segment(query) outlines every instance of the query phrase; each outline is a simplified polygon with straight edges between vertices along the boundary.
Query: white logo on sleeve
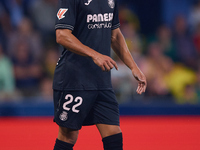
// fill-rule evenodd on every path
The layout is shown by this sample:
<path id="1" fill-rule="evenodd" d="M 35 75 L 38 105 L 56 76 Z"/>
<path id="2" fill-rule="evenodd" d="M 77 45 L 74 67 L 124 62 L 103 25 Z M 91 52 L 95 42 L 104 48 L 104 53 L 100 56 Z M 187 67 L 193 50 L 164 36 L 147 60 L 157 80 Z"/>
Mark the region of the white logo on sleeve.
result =
<path id="1" fill-rule="evenodd" d="M 88 0 L 88 3 L 85 3 L 85 5 L 89 5 L 92 1 L 93 0 Z"/>
<path id="2" fill-rule="evenodd" d="M 115 7 L 115 3 L 114 0 L 108 0 L 108 3 L 109 7 L 113 9 Z"/>
<path id="3" fill-rule="evenodd" d="M 64 15 L 68 10 L 69 9 L 61 8 L 60 8 L 57 14 L 58 19 L 60 20 L 66 17 Z"/>

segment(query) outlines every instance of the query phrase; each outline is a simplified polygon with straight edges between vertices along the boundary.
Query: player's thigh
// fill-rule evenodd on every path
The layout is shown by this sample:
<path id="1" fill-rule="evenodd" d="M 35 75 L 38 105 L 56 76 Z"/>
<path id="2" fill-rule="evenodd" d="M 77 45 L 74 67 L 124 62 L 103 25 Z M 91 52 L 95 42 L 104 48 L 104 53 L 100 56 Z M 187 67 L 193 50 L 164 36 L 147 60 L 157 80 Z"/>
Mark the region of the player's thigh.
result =
<path id="1" fill-rule="evenodd" d="M 97 127 L 100 133 L 102 138 L 116 134 L 121 133 L 121 130 L 119 126 L 118 125 L 114 125 L 102 124 L 96 124 Z"/>

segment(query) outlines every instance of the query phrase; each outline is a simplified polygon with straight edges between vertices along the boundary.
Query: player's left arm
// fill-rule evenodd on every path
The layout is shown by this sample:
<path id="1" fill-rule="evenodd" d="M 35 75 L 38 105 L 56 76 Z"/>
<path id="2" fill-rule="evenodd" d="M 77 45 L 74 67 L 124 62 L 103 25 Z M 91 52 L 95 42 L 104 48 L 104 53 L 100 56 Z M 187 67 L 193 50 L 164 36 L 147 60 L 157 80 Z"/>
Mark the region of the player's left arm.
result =
<path id="1" fill-rule="evenodd" d="M 132 72 L 133 75 L 138 82 L 138 86 L 137 90 L 136 90 L 138 94 L 143 94 L 141 93 L 145 92 L 147 85 L 146 77 L 145 76 L 139 68 L 135 62 L 128 48 L 123 35 L 122 34 L 119 28 L 112 30 L 112 36 L 111 38 L 112 42 L 111 44 L 112 48 L 119 57 L 124 63 L 125 64 L 129 67 Z"/>

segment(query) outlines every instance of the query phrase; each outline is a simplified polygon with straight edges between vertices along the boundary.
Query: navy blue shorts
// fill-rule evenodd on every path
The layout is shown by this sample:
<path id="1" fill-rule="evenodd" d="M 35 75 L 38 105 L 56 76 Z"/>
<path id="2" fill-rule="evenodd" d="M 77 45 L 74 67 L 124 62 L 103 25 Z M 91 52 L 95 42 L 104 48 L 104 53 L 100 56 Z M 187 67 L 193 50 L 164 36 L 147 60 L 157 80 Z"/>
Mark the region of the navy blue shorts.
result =
<path id="1" fill-rule="evenodd" d="M 54 121 L 60 126 L 79 130 L 82 126 L 87 125 L 102 124 L 115 125 L 119 125 L 119 111 L 118 104 L 116 100 L 116 97 L 113 90 L 107 90 L 97 91 L 93 90 L 89 91 L 62 91 L 54 90 Z"/>

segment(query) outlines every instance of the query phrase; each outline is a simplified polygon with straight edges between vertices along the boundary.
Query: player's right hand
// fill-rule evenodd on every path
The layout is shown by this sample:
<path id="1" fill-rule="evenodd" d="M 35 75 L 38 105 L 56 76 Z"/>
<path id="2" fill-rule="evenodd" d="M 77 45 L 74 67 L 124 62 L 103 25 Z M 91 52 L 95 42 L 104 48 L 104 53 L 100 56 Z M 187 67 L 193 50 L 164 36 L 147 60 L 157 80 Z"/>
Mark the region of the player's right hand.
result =
<path id="1" fill-rule="evenodd" d="M 93 58 L 92 58 L 95 64 L 99 66 L 102 70 L 103 71 L 109 71 L 113 68 L 115 67 L 116 70 L 118 70 L 118 68 L 117 64 L 113 59 L 108 56 L 100 54 L 95 55 Z"/>

